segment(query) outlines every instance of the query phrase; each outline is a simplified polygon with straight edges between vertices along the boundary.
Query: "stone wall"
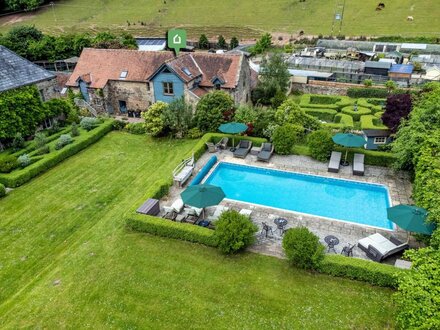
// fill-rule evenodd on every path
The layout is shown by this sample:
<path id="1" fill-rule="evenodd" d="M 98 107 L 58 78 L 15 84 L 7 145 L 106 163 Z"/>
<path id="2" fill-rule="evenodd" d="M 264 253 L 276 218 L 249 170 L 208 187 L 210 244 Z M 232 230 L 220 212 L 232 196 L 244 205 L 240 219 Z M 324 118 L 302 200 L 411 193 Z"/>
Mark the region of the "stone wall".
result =
<path id="1" fill-rule="evenodd" d="M 57 82 L 56 77 L 52 79 L 43 81 L 35 84 L 35 85 L 40 92 L 40 93 L 44 102 L 54 98 L 59 98 L 60 94 L 57 88 Z"/>
<path id="2" fill-rule="evenodd" d="M 241 68 L 239 73 L 239 77 L 237 86 L 231 95 L 233 98 L 236 104 L 244 104 L 250 102 L 251 90 L 251 73 L 249 63 L 247 59 L 243 55 L 241 58 Z"/>
<path id="3" fill-rule="evenodd" d="M 103 91 L 106 111 L 117 115 L 120 114 L 119 109 L 119 101 L 125 101 L 127 106 L 127 111 L 145 111 L 154 101 L 152 88 L 149 88 L 150 84 L 137 82 L 121 81 L 109 81 Z"/>

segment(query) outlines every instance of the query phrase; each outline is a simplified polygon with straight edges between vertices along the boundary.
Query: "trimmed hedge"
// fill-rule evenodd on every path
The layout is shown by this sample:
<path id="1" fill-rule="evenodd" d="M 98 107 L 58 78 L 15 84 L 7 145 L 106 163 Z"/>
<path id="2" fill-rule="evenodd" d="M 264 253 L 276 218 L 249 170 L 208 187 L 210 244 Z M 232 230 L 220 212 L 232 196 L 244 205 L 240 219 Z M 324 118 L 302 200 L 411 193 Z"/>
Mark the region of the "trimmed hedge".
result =
<path id="1" fill-rule="evenodd" d="M 361 98 L 357 100 L 357 102 L 358 106 L 370 109 L 374 115 L 375 112 L 382 111 L 383 109 L 384 108 L 380 105 L 369 103 L 369 100 L 380 100 L 385 101 L 382 99 L 369 99 Z"/>
<path id="2" fill-rule="evenodd" d="M 332 109 L 319 109 L 303 108 L 303 109 L 306 113 L 319 119 L 328 122 L 333 122 L 334 120 L 334 118 L 337 113 L 337 111 Z"/>
<path id="3" fill-rule="evenodd" d="M 321 263 L 317 271 L 321 273 L 333 276 L 342 277 L 365 282 L 378 286 L 396 288 L 398 284 L 398 280 L 399 274 L 407 271 L 393 266 L 356 258 L 350 258 L 339 255 L 326 255 L 324 259 Z"/>
<path id="4" fill-rule="evenodd" d="M 213 247 L 217 247 L 218 243 L 216 238 L 214 235 L 214 231 L 207 228 L 191 224 L 175 222 L 152 216 L 136 214 L 133 214 L 126 219 L 126 224 L 129 229 L 139 232 L 152 234 L 158 236 L 183 240 L 195 243 L 198 243 Z"/>
<path id="5" fill-rule="evenodd" d="M 348 154 L 347 159 L 352 161 L 355 153 L 365 154 L 365 164 L 369 165 L 378 166 L 388 167 L 392 167 L 393 163 L 395 162 L 396 158 L 395 154 L 389 152 L 372 150 L 368 150 L 361 148 L 348 148 Z M 335 150 L 345 153 L 346 148 L 336 145 Z"/>
<path id="6" fill-rule="evenodd" d="M 335 104 L 335 103 L 340 101 L 341 99 L 340 97 L 323 95 L 310 95 L 309 102 L 311 104 Z"/>
<path id="7" fill-rule="evenodd" d="M 341 109 L 348 106 L 353 105 L 354 105 L 355 101 L 355 100 L 350 98 L 346 96 L 340 96 L 341 100 L 340 101 L 335 103 L 338 107 L 339 108 Z"/>
<path id="8" fill-rule="evenodd" d="M 0 184 L 0 198 L 4 197 L 6 194 L 6 190 L 5 186 L 1 183 Z"/>
<path id="9" fill-rule="evenodd" d="M 371 114 L 371 109 L 366 108 L 362 107 L 358 107 L 356 112 L 355 110 L 354 112 L 354 108 L 353 106 L 349 106 L 342 109 L 342 113 L 352 116 L 354 121 L 359 121 L 361 116 Z"/>
<path id="10" fill-rule="evenodd" d="M 323 104 L 311 103 L 311 98 L 314 97 L 319 97 L 319 95 L 304 94 L 301 98 L 299 104 L 301 108 L 315 108 L 332 109 L 337 110 L 338 108 L 339 107 L 335 104 Z"/>
<path id="11" fill-rule="evenodd" d="M 46 171 L 62 161 L 84 149 L 90 145 L 96 142 L 113 129 L 112 120 L 110 120 L 105 122 L 95 129 L 76 138 L 74 143 L 68 145 L 60 150 L 56 150 L 46 155 L 36 162 L 23 169 L 13 171 L 12 173 L 6 174 L 0 174 L 0 182 L 9 187 L 17 187 L 27 182 L 34 177 Z"/>
<path id="12" fill-rule="evenodd" d="M 385 98 L 388 96 L 388 92 L 386 89 L 374 88 L 349 88 L 347 91 L 347 95 L 352 98 Z"/>
<path id="13" fill-rule="evenodd" d="M 361 128 L 362 130 L 367 129 L 389 129 L 384 125 L 383 125 L 380 119 L 373 115 L 363 115 L 365 116 L 361 116 L 360 120 Z"/>

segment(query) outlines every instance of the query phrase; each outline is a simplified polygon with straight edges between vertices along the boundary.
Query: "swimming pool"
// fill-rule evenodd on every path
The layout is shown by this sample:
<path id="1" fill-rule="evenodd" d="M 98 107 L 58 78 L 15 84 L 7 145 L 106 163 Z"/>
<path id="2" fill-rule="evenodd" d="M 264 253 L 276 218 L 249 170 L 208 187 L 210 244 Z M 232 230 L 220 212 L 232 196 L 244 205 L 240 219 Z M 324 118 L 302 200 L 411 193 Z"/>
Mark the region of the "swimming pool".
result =
<path id="1" fill-rule="evenodd" d="M 243 165 L 220 162 L 204 183 L 220 186 L 226 194 L 226 198 L 234 200 L 313 215 L 391 230 L 393 226 L 392 222 L 387 219 L 387 209 L 390 205 L 388 189 L 383 185 L 323 177 Z"/>

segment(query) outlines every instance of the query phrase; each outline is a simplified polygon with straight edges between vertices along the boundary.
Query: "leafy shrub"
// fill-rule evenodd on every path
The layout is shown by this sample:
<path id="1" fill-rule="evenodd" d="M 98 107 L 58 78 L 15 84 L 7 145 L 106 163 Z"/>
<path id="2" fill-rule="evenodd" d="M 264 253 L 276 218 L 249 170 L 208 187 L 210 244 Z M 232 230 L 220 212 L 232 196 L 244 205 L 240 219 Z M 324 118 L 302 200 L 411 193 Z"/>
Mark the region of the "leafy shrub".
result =
<path id="1" fill-rule="evenodd" d="M 141 135 L 146 133 L 146 131 L 145 127 L 143 123 L 130 123 L 126 125 L 125 128 L 129 133 L 134 134 Z"/>
<path id="2" fill-rule="evenodd" d="M 14 150 L 18 150 L 24 147 L 25 145 L 25 143 L 24 138 L 23 138 L 21 133 L 17 132 L 14 137 L 12 144 L 12 146 Z"/>
<path id="3" fill-rule="evenodd" d="M 357 107 L 357 109 L 355 112 L 355 107 L 353 106 L 347 106 L 349 107 L 345 107 L 341 110 L 342 112 L 343 113 L 352 116 L 354 121 L 359 121 L 361 116 L 371 114 L 371 110 L 367 108 L 361 107 Z"/>
<path id="4" fill-rule="evenodd" d="M 310 104 L 335 104 L 335 103 L 340 101 L 341 99 L 338 97 L 333 96 L 317 95 L 311 95 L 310 98 Z"/>
<path id="5" fill-rule="evenodd" d="M 197 127 L 200 131 L 205 132 L 212 132 L 217 131 L 219 126 L 226 121 L 229 121 L 230 117 L 234 110 L 234 102 L 229 95 L 222 91 L 215 91 L 204 95 L 199 101 L 196 108 L 196 112 L 194 118 L 194 122 Z"/>
<path id="6" fill-rule="evenodd" d="M 347 95 L 352 98 L 385 98 L 388 96 L 388 92 L 386 89 L 376 88 L 349 88 L 347 91 Z"/>
<path id="7" fill-rule="evenodd" d="M 286 155 L 291 154 L 294 144 L 298 142 L 304 132 L 304 128 L 302 126 L 290 124 L 285 124 L 285 125 L 277 127 L 273 133 L 272 138 L 276 154 Z"/>
<path id="8" fill-rule="evenodd" d="M 20 156 L 19 156 L 17 160 L 20 166 L 21 167 L 23 168 L 31 164 L 31 159 L 28 154 L 24 154 Z"/>
<path id="9" fill-rule="evenodd" d="M 275 120 L 278 125 L 283 125 L 287 123 L 299 125 L 312 130 L 319 129 L 321 126 L 318 120 L 312 116 L 305 113 L 296 102 L 292 99 L 288 99 L 276 110 L 275 115 Z"/>
<path id="10" fill-rule="evenodd" d="M 202 244 L 213 247 L 217 247 L 217 241 L 214 235 L 214 231 L 203 227 L 182 223 L 165 220 L 161 218 L 151 216 L 132 214 L 126 221 L 127 227 L 135 231 L 142 232 L 164 237 L 183 240 Z"/>
<path id="11" fill-rule="evenodd" d="M 363 281 L 374 285 L 393 288 L 397 287 L 399 277 L 407 271 L 395 267 L 391 265 L 377 263 L 366 260 L 355 258 L 350 258 L 339 255 L 326 255 L 316 271 L 325 274 L 340 277 L 344 277 L 355 280 Z"/>
<path id="12" fill-rule="evenodd" d="M 75 137 L 80 135 L 79 128 L 78 130 L 78 125 L 74 122 L 73 121 L 71 128 L 71 136 Z"/>
<path id="13" fill-rule="evenodd" d="M 187 136 L 190 139 L 195 139 L 199 138 L 204 135 L 203 134 L 196 126 L 188 131 Z"/>
<path id="14" fill-rule="evenodd" d="M 364 79 L 363 83 L 365 87 L 371 87 L 373 84 L 373 80 L 371 79 Z"/>
<path id="15" fill-rule="evenodd" d="M 282 245 L 288 259 L 294 266 L 303 269 L 318 269 L 324 257 L 324 246 L 319 242 L 319 238 L 305 227 L 300 227 L 296 228 L 292 228 L 286 231 L 283 238 Z"/>
<path id="16" fill-rule="evenodd" d="M 46 135 L 44 133 L 40 132 L 35 134 L 34 140 L 36 148 L 37 149 L 41 148 L 46 145 L 47 141 Z"/>
<path id="17" fill-rule="evenodd" d="M 258 115 L 257 109 L 253 107 L 248 105 L 242 105 L 238 107 L 239 108 L 235 111 L 234 120 L 234 121 L 247 124 L 251 123 L 253 124 L 257 121 Z"/>
<path id="18" fill-rule="evenodd" d="M 330 131 L 322 129 L 313 132 L 308 135 L 307 139 L 307 143 L 309 147 L 310 154 L 313 158 L 323 162 L 329 159 L 331 153 L 334 147 L 334 143 L 332 139 L 332 135 Z"/>
<path id="19" fill-rule="evenodd" d="M 219 250 L 223 253 L 229 254 L 237 252 L 244 249 L 250 245 L 255 241 L 255 234 L 258 230 L 257 226 L 252 223 L 250 219 L 234 210 L 230 210 L 222 213 L 220 217 L 216 222 L 215 236 L 217 240 Z"/>
<path id="20" fill-rule="evenodd" d="M 386 102 L 386 108 L 385 112 L 382 117 L 383 122 L 393 133 L 397 132 L 398 128 L 400 124 L 403 119 L 407 119 L 412 108 L 412 103 L 411 96 L 408 94 L 389 95 Z"/>
<path id="21" fill-rule="evenodd" d="M 99 121 L 97 118 L 93 117 L 85 117 L 81 119 L 80 124 L 81 127 L 86 130 L 89 131 L 95 128 L 95 127 L 99 125 Z"/>
<path id="22" fill-rule="evenodd" d="M 1 183 L 0 184 L 0 198 L 5 196 L 6 194 L 6 190 L 5 186 Z"/>
<path id="23" fill-rule="evenodd" d="M 43 155 L 49 153 L 50 153 L 50 147 L 47 145 L 43 145 L 43 146 L 37 149 L 36 152 L 37 155 Z"/>
<path id="24" fill-rule="evenodd" d="M 169 104 L 159 101 L 150 106 L 146 111 L 142 112 L 141 116 L 145 121 L 145 128 L 146 132 L 152 136 L 158 136 L 162 134 L 165 128 L 165 124 L 162 116 L 164 112 L 167 108 Z"/>
<path id="25" fill-rule="evenodd" d="M 65 134 L 61 135 L 56 144 L 55 147 L 56 150 L 62 149 L 65 146 L 73 142 L 73 140 L 70 134 Z"/>
<path id="26" fill-rule="evenodd" d="M 0 173 L 8 173 L 10 172 L 19 166 L 18 162 L 16 157 L 12 155 L 8 155 L 1 158 L 0 159 Z"/>
<path id="27" fill-rule="evenodd" d="M 124 121 L 120 120 L 114 120 L 113 123 L 113 129 L 116 130 L 123 130 L 125 128 L 126 124 Z"/>

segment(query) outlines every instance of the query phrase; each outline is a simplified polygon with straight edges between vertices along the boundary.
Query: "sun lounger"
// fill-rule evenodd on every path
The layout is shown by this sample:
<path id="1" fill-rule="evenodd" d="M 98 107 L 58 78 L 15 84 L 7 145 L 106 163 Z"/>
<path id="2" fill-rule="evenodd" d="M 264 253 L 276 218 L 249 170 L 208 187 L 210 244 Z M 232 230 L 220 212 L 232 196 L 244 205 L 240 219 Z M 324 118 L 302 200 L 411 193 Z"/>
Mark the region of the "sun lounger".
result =
<path id="1" fill-rule="evenodd" d="M 215 146 L 219 149 L 222 149 L 223 150 L 227 149 L 227 145 L 229 140 L 227 137 L 222 138 Z"/>
<path id="2" fill-rule="evenodd" d="M 184 204 L 181 198 L 180 198 L 173 202 L 171 206 L 164 206 L 165 215 L 163 217 L 171 220 L 175 220 L 176 216 L 183 210 L 184 206 Z"/>
<path id="3" fill-rule="evenodd" d="M 215 208 L 214 214 L 213 215 L 208 217 L 208 220 L 213 221 L 217 220 L 224 211 L 228 211 L 229 209 L 230 208 L 221 205 L 217 205 Z"/>
<path id="4" fill-rule="evenodd" d="M 241 140 L 238 144 L 235 151 L 233 152 L 233 156 L 236 157 L 241 158 L 245 158 L 251 149 L 252 145 L 252 142 L 247 140 Z"/>
<path id="5" fill-rule="evenodd" d="M 331 156 L 328 167 L 328 172 L 332 172 L 335 173 L 339 172 L 341 158 L 342 156 L 341 152 L 339 152 L 333 151 L 331 155 Z"/>
<path id="6" fill-rule="evenodd" d="M 274 151 L 274 147 L 272 143 L 263 143 L 260 151 L 257 155 L 257 160 L 264 161 L 269 161 Z"/>
<path id="7" fill-rule="evenodd" d="M 363 154 L 354 153 L 353 166 L 353 175 L 358 175 L 363 176 L 364 174 L 365 169 L 364 168 L 364 161 L 365 155 Z"/>
<path id="8" fill-rule="evenodd" d="M 396 238 L 392 236 L 388 239 L 378 233 L 369 236 L 358 241 L 358 247 L 366 253 L 368 257 L 375 261 L 379 262 L 388 257 L 405 249 L 409 247 L 407 243 L 403 243 Z"/>
<path id="9" fill-rule="evenodd" d="M 183 221 L 189 223 L 195 224 L 197 223 L 199 219 L 201 214 L 202 214 L 203 208 L 187 207 L 185 207 L 184 211 L 186 215 Z"/>
<path id="10" fill-rule="evenodd" d="M 213 145 L 215 144 L 211 142 L 207 142 L 205 143 L 208 148 L 208 152 L 211 153 L 215 153 L 216 151 L 216 145 Z"/>

